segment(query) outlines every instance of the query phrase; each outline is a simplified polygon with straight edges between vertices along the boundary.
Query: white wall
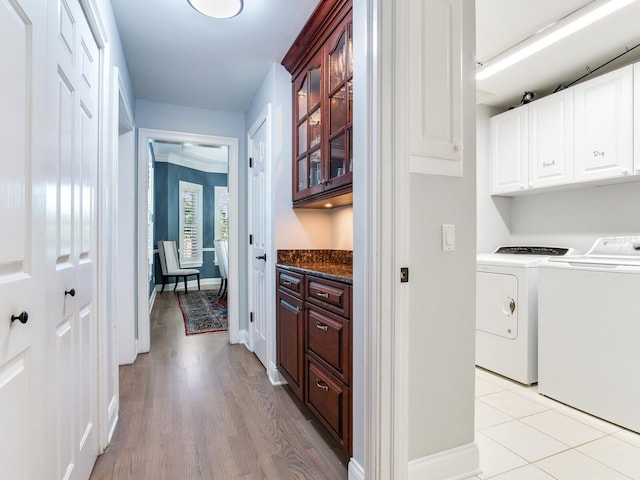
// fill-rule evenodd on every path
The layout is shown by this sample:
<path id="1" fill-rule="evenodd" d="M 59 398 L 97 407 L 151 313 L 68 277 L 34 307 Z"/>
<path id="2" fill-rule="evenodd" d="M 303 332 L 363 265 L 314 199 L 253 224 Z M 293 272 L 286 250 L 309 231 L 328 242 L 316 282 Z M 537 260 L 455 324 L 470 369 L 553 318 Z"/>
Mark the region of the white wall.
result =
<path id="1" fill-rule="evenodd" d="M 560 191 L 536 193 L 517 197 L 490 197 L 489 192 L 489 180 L 488 173 L 490 169 L 489 142 L 489 118 L 500 111 L 491 107 L 477 106 L 478 148 L 478 252 L 488 252 L 503 244 L 527 244 L 568 246 L 586 252 L 598 238 L 605 236 L 626 235 L 640 235 L 640 216 L 637 209 L 640 199 L 640 182 L 624 183 L 605 186 L 582 186 Z"/>
<path id="2" fill-rule="evenodd" d="M 314 209 L 292 209 L 292 200 L 291 177 L 292 179 L 291 77 L 284 67 L 274 62 L 246 113 L 246 126 L 250 127 L 269 102 L 272 106 L 272 153 L 273 217 L 274 250 L 283 249 L 331 249 L 331 218 L 326 211 Z"/>
<path id="3" fill-rule="evenodd" d="M 353 250 L 353 206 L 345 206 L 347 207 L 336 208 L 329 211 L 331 222 L 331 249 L 340 250 Z"/>
<path id="4" fill-rule="evenodd" d="M 472 444 L 474 440 L 474 391 L 476 230 L 476 186 L 475 83 L 474 76 L 475 66 L 471 60 L 475 44 L 474 9 L 472 4 L 469 9 L 462 8 L 463 30 L 463 100 L 462 104 L 464 157 L 462 177 L 415 174 L 410 176 L 409 230 L 410 248 L 410 311 L 408 338 L 409 349 L 408 378 L 409 387 L 408 434 L 409 460 L 420 460 L 443 451 Z M 455 224 L 456 251 L 444 252 L 441 247 L 441 224 Z"/>

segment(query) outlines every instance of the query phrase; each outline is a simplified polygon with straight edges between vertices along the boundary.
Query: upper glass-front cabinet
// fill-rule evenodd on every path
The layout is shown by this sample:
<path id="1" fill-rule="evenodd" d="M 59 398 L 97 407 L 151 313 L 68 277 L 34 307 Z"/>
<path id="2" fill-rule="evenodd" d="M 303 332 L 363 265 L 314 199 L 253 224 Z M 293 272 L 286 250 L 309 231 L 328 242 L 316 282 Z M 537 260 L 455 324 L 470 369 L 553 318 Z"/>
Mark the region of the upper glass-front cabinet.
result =
<path id="1" fill-rule="evenodd" d="M 351 203 L 352 165 L 353 157 L 352 150 L 353 128 L 352 124 L 353 60 L 353 44 L 351 7 L 349 2 L 337 2 L 336 7 L 341 13 L 333 18 L 334 25 L 325 29 L 329 33 L 323 41 L 305 51 L 297 51 L 298 58 L 290 58 L 291 50 L 283 62 L 287 68 L 287 61 L 297 66 L 293 70 L 293 131 L 294 135 L 293 196 L 294 206 L 323 207 L 329 204 L 342 205 Z M 316 52 L 310 57 L 305 58 L 310 52 Z M 332 202 L 339 195 L 339 201 Z"/>

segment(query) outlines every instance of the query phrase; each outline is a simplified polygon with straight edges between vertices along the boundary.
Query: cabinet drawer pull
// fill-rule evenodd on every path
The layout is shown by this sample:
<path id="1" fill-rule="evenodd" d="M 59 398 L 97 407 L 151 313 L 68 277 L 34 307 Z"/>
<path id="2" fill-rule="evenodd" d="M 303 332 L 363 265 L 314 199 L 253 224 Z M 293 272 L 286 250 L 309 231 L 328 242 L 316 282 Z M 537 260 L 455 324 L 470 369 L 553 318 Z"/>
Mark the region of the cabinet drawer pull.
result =
<path id="1" fill-rule="evenodd" d="M 328 330 L 328 326 L 326 325 L 321 324 L 320 322 L 316 321 L 316 326 L 317 328 L 326 332 Z"/>
<path id="2" fill-rule="evenodd" d="M 292 284 L 292 282 L 287 280 L 282 280 L 282 284 L 285 286 L 291 286 Z"/>
<path id="3" fill-rule="evenodd" d="M 329 388 L 325 383 L 318 379 L 316 383 L 316 386 L 321 389 L 327 392 Z"/>
<path id="4" fill-rule="evenodd" d="M 316 292 L 316 294 L 318 297 L 327 298 L 329 297 L 329 295 L 328 293 L 318 292 L 320 291 Z"/>

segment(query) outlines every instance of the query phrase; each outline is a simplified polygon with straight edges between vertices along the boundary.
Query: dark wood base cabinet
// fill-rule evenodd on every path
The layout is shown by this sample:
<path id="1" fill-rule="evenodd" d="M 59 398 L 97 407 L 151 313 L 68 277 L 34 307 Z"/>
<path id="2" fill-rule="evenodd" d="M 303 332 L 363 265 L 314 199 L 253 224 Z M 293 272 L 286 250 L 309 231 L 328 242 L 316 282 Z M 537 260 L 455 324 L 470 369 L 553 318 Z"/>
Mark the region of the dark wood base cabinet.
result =
<path id="1" fill-rule="evenodd" d="M 302 275 L 278 267 L 277 272 L 277 346 L 279 370 L 287 380 L 293 393 L 301 399 L 345 450 L 351 455 L 352 419 L 351 381 L 352 377 L 351 304 L 351 285 L 324 279 L 310 274 Z"/>

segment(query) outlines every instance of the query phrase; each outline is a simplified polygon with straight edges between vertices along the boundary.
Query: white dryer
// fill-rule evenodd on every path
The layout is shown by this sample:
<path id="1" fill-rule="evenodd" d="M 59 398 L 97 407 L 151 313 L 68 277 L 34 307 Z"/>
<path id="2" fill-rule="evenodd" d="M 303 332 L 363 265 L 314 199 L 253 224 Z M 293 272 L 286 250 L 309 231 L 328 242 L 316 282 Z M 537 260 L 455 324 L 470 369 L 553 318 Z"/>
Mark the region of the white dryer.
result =
<path id="1" fill-rule="evenodd" d="M 573 249 L 557 247 L 533 246 L 504 246 L 489 254 L 477 254 L 476 306 L 476 365 L 527 385 L 537 382 L 538 377 L 537 320 L 537 290 L 538 268 L 541 262 L 551 256 L 559 256 L 573 253 Z"/>

